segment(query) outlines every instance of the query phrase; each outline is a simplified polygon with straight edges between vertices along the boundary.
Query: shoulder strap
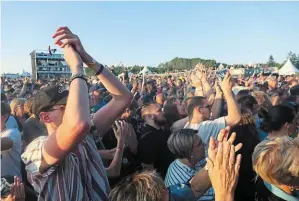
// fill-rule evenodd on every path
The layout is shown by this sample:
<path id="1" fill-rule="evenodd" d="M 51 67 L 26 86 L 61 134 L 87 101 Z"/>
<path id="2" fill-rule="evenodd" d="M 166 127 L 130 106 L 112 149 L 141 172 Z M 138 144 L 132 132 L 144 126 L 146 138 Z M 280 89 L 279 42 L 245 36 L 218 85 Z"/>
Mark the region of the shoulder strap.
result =
<path id="1" fill-rule="evenodd" d="M 287 201 L 299 201 L 299 198 L 297 197 L 295 197 L 286 193 L 285 192 L 274 185 L 264 182 L 264 183 L 268 190 L 278 197 Z"/>

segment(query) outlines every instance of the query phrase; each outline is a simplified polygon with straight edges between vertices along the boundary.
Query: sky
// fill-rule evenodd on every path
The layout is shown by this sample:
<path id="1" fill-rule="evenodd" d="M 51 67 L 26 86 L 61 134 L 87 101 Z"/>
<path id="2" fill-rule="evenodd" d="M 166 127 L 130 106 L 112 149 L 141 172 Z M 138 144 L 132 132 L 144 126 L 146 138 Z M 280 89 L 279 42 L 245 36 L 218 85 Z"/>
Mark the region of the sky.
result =
<path id="1" fill-rule="evenodd" d="M 175 57 L 213 59 L 219 62 L 230 64 L 244 64 L 260 62 L 266 62 L 271 54 L 277 62 L 284 62 L 289 51 L 299 54 L 299 29 L 298 25 L 299 13 L 299 2 L 56 2 L 1 2 L 1 73 L 19 73 L 23 70 L 31 72 L 31 66 L 30 53 L 35 49 L 47 50 L 48 46 L 55 48 L 54 41 L 51 37 L 59 26 L 68 26 L 73 32 L 79 36 L 86 50 L 99 62 L 109 65 L 115 65 L 122 61 L 125 66 L 132 65 L 141 65 L 156 66 L 162 62 L 169 61 Z"/>

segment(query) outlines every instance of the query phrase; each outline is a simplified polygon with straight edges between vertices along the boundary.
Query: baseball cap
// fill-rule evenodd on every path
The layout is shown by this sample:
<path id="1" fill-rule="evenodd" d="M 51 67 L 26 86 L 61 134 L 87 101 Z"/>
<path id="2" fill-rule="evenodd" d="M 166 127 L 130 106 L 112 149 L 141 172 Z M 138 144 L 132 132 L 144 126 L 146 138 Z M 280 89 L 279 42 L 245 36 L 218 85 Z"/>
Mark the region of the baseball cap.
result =
<path id="1" fill-rule="evenodd" d="M 40 113 L 41 112 L 46 111 L 53 107 L 55 105 L 65 105 L 67 101 L 68 93 L 69 93 L 64 86 L 59 86 L 55 85 L 57 86 L 51 86 L 43 88 L 37 92 L 33 99 L 32 106 L 32 112 L 38 117 Z"/>

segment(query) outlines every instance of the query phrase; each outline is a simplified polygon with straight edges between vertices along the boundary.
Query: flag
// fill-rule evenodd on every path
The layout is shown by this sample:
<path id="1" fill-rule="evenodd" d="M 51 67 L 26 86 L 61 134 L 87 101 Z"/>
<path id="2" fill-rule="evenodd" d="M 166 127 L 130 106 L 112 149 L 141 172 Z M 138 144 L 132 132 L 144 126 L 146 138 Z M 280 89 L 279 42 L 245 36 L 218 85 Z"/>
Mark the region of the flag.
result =
<path id="1" fill-rule="evenodd" d="M 51 49 L 49 45 L 48 50 L 50 55 L 52 55 Z"/>

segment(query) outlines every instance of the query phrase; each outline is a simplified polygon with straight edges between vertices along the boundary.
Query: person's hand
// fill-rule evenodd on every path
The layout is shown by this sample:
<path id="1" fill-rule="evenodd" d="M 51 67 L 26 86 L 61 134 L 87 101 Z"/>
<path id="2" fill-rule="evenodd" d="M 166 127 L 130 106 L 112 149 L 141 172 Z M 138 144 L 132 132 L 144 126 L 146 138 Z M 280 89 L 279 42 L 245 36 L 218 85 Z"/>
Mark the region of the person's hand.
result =
<path id="1" fill-rule="evenodd" d="M 14 178 L 14 182 L 11 186 L 10 193 L 6 199 L 4 200 L 7 201 L 25 201 L 25 192 L 23 183 L 21 182 L 19 178 L 15 176 Z"/>
<path id="2" fill-rule="evenodd" d="M 221 88 L 223 92 L 230 91 L 231 91 L 231 90 L 233 86 L 233 81 L 230 73 L 228 72 L 227 72 L 224 78 L 221 83 Z"/>
<path id="3" fill-rule="evenodd" d="M 219 84 L 219 81 L 215 81 L 215 85 L 214 85 L 216 93 L 216 97 L 214 98 L 218 99 L 222 99 L 223 92 L 222 91 Z"/>
<path id="4" fill-rule="evenodd" d="M 130 132 L 130 129 L 128 123 L 127 123 L 123 121 L 115 121 L 115 125 L 112 127 L 114 132 L 115 136 L 117 139 L 119 146 L 125 145 L 124 144 Z"/>
<path id="5" fill-rule="evenodd" d="M 191 83 L 194 87 L 199 88 L 203 87 L 202 86 L 201 81 L 201 75 L 198 71 L 196 72 L 192 72 L 190 76 Z"/>
<path id="6" fill-rule="evenodd" d="M 215 160 L 218 148 L 218 146 L 220 142 L 224 143 L 229 142 L 227 143 L 233 144 L 236 138 L 236 134 L 235 132 L 231 134 L 232 135 L 228 138 L 230 132 L 230 128 L 229 126 L 224 129 L 223 130 L 222 128 L 217 137 L 217 140 L 211 139 L 210 138 L 209 145 L 208 154 L 210 159 L 213 161 Z M 234 148 L 235 148 L 235 152 L 239 151 L 242 147 L 242 143 L 238 143 Z"/>
<path id="7" fill-rule="evenodd" d="M 73 46 L 74 50 L 83 58 L 86 53 L 86 52 L 78 36 L 72 33 L 68 27 L 59 27 L 53 36 L 52 36 L 55 40 L 55 44 L 59 45 L 62 49 L 63 48 L 67 45 L 69 45 Z"/>
<path id="8" fill-rule="evenodd" d="M 209 159 L 213 156 L 209 156 L 207 160 L 208 173 L 213 187 L 215 191 L 215 201 L 225 200 L 228 201 L 234 201 L 234 192 L 238 181 L 240 164 L 241 162 L 241 157 L 240 153 L 235 159 L 235 147 L 229 143 L 229 141 L 224 142 L 219 142 L 217 152 L 214 160 Z M 214 140 L 211 137 L 210 141 Z"/>
<path id="9" fill-rule="evenodd" d="M 64 46 L 64 57 L 70 68 L 73 73 L 76 72 L 77 72 L 78 68 L 80 70 L 83 70 L 83 63 L 81 58 L 77 52 L 76 52 L 72 46 L 68 45 Z"/>
<path id="10" fill-rule="evenodd" d="M 241 155 L 238 155 L 236 162 L 235 159 L 235 152 L 241 149 L 242 145 L 240 142 L 237 146 L 232 145 L 236 138 L 236 133 L 231 134 L 230 138 L 228 138 L 230 131 L 230 127 L 226 127 L 225 129 L 222 129 L 218 135 L 217 140 L 210 138 L 208 153 L 207 163 L 207 167 L 212 185 L 214 187 L 216 195 L 216 201 L 224 199 L 228 201 L 233 200 L 234 191 L 237 183 L 239 172 L 240 165 Z"/>

